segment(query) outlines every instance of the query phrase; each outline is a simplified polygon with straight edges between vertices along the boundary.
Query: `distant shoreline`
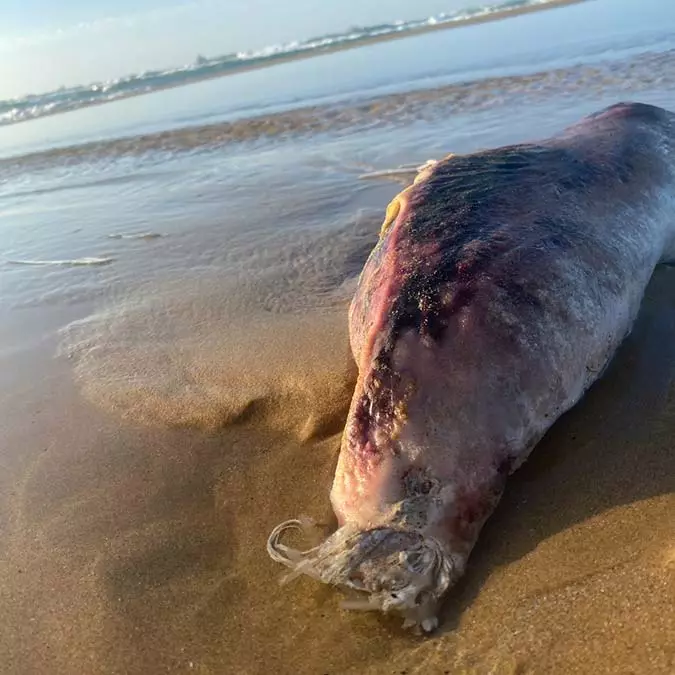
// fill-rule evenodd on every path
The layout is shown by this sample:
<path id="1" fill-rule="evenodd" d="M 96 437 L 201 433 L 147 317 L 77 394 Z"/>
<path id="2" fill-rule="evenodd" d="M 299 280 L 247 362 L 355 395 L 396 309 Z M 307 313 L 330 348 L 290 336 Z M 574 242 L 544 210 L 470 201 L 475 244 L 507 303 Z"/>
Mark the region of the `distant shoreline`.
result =
<path id="1" fill-rule="evenodd" d="M 351 42 L 344 42 L 328 46 L 319 50 L 311 50 L 289 54 L 284 54 L 258 62 L 252 63 L 213 73 L 198 75 L 178 83 L 170 83 L 158 86 L 149 91 L 131 91 L 113 100 L 101 100 L 84 103 L 79 107 L 68 110 L 57 110 L 34 117 L 0 125 L 1 128 L 38 120 L 56 115 L 65 114 L 96 106 L 113 103 L 131 98 L 191 85 L 219 78 L 272 67 L 286 63 L 319 57 L 334 53 L 417 36 L 428 33 L 459 28 L 502 20 L 528 14 L 586 2 L 591 0 L 552 0 L 539 4 L 503 10 L 481 16 L 471 17 L 460 21 L 425 25 L 403 31 L 362 38 Z"/>

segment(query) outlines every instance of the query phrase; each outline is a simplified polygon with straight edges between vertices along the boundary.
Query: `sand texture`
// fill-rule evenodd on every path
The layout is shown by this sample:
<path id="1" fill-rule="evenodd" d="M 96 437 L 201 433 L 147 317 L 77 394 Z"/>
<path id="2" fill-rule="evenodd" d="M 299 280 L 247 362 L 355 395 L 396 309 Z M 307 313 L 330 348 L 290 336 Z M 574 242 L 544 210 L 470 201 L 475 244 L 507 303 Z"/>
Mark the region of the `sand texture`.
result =
<path id="1" fill-rule="evenodd" d="M 0 522 L 0 662 L 5 675 L 43 674 L 256 673 L 561 673 L 675 673 L 675 269 L 661 269 L 652 280 L 637 326 L 606 374 L 573 411 L 562 418 L 512 479 L 500 507 L 485 527 L 466 576 L 447 599 L 439 632 L 425 639 L 402 632 L 399 620 L 339 610 L 340 593 L 305 579 L 279 587 L 280 568 L 268 559 L 263 548 L 270 529 L 282 519 L 304 512 L 331 524 L 328 496 L 342 424 L 353 386 L 354 368 L 348 353 L 344 307 L 296 315 L 292 327 L 274 327 L 279 345 L 292 337 L 296 349 L 307 356 L 302 367 L 281 349 L 238 361 L 241 382 L 259 382 L 255 390 L 242 388 L 238 415 L 224 416 L 221 426 L 168 428 L 161 416 L 154 426 L 90 403 L 74 383 L 67 359 L 54 360 L 47 344 L 23 357 L 3 360 L 1 418 L 3 433 Z M 259 376 L 275 353 L 277 361 L 263 387 Z"/>

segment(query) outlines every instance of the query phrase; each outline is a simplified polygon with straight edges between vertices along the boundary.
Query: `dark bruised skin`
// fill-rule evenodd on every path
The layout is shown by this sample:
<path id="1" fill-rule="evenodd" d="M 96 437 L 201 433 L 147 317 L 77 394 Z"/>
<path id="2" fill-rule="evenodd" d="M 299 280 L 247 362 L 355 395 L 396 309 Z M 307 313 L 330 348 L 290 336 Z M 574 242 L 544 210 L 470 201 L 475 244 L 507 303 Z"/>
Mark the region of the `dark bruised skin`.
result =
<path id="1" fill-rule="evenodd" d="M 552 423 L 575 403 L 600 374 L 631 327 L 655 265 L 675 254 L 675 114 L 643 104 L 620 104 L 590 116 L 556 136 L 543 141 L 447 158 L 424 170 L 414 185 L 404 191 L 363 271 L 350 311 L 350 336 L 360 374 L 343 438 L 331 499 L 340 524 L 369 542 L 368 534 L 385 529 L 396 533 L 379 550 L 352 543 L 346 574 L 318 574 L 322 580 L 360 588 L 378 597 L 377 608 L 402 610 L 409 620 L 430 629 L 438 600 L 461 573 L 484 522 L 499 501 L 509 473 L 518 467 Z M 421 537 L 418 548 L 445 562 L 443 581 L 430 582 L 406 557 L 406 546 Z M 405 602 L 382 600 L 381 587 L 390 587 L 395 564 L 407 594 Z"/>
<path id="2" fill-rule="evenodd" d="M 378 242 L 361 277 L 367 279 L 386 264 L 390 275 L 397 277 L 395 285 L 398 294 L 390 305 L 390 327 L 383 351 L 391 351 L 398 336 L 410 327 L 424 339 L 441 341 L 450 315 L 470 303 L 487 277 L 507 291 L 510 300 L 517 305 L 537 304 L 536 296 L 528 291 L 524 265 L 537 265 L 574 247 L 582 254 L 592 229 L 578 206 L 571 212 L 568 205 L 584 201 L 595 211 L 606 211 L 609 190 L 615 199 L 632 200 L 642 192 L 654 190 L 670 182 L 672 170 L 667 161 L 653 162 L 654 127 L 672 128 L 673 114 L 649 105 L 621 104 L 591 116 L 559 136 L 541 143 L 511 146 L 465 156 L 454 156 L 436 165 L 428 179 L 410 189 L 406 212 L 397 219 L 394 242 L 391 231 Z M 359 335 L 361 325 L 368 325 L 369 299 L 388 278 L 381 274 L 377 284 L 362 284 L 358 289 L 351 318 L 352 332 Z M 451 298 L 444 297 L 440 288 L 454 287 Z M 541 204 L 546 210 L 536 211 Z"/>
<path id="3" fill-rule="evenodd" d="M 440 484 L 450 481 L 461 493 L 443 523 L 443 536 L 466 541 L 465 533 L 492 511 L 509 474 L 557 417 L 573 404 L 602 369 L 630 327 L 636 302 L 661 255 L 661 242 L 643 233 L 641 222 L 655 219 L 663 206 L 662 191 L 672 188 L 671 142 L 674 115 L 657 107 L 623 103 L 587 118 L 558 136 L 538 143 L 511 146 L 447 159 L 436 164 L 421 181 L 406 191 L 406 203 L 381 239 L 364 268 L 351 312 L 350 326 L 361 375 L 342 450 L 351 458 L 356 483 L 379 471 L 378 466 L 391 455 L 403 460 L 390 464 L 390 489 L 377 488 L 377 508 L 364 508 L 362 490 L 357 490 L 355 507 L 367 513 L 413 495 L 402 479 L 409 469 L 407 456 L 420 455 L 412 464 L 429 467 Z M 351 520 L 341 507 L 346 499 L 333 499 L 339 516 Z M 604 336 L 597 336 L 597 317 L 604 317 Z M 629 220 L 636 219 L 632 232 L 625 232 Z M 581 360 L 570 353 L 576 348 L 583 350 Z M 473 544 L 457 542 L 467 552 Z"/>

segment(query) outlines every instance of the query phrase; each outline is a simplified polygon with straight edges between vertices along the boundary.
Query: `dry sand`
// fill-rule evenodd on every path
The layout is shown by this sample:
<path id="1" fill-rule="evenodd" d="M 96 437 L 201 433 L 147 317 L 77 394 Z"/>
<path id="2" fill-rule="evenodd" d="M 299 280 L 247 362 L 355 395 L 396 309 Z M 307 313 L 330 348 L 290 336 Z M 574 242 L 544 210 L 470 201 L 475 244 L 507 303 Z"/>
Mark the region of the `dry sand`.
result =
<path id="1" fill-rule="evenodd" d="M 422 639 L 401 631 L 399 620 L 339 610 L 339 593 L 306 579 L 280 588 L 280 569 L 264 554 L 266 536 L 279 521 L 303 512 L 330 522 L 328 494 L 354 373 L 348 354 L 343 310 L 298 316 L 293 335 L 298 351 L 310 355 L 303 373 L 277 369 L 277 387 L 251 398 L 229 425 L 207 432 L 125 421 L 88 403 L 73 385 L 70 362 L 52 359 L 54 345 L 44 343 L 20 355 L 4 356 L 0 373 L 0 498 L 0 670 L 7 675 L 200 673 L 205 674 L 440 673 L 665 674 L 675 670 L 675 269 L 658 270 L 635 330 L 608 371 L 577 408 L 560 420 L 511 482 L 500 506 L 485 528 L 464 581 L 449 595 L 438 634 Z M 243 374 L 265 368 L 264 361 L 252 358 L 240 364 Z"/>

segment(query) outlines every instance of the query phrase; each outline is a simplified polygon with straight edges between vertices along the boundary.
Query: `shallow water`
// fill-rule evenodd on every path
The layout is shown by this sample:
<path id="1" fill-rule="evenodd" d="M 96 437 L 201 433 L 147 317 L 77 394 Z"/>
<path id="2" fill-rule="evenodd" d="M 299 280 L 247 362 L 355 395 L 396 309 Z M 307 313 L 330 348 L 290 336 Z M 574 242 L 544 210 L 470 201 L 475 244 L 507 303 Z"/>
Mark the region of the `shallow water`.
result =
<path id="1" fill-rule="evenodd" d="M 374 46 L 46 119 L 1 130 L 0 197 L 0 597 L 6 618 L 0 631 L 0 660 L 6 673 L 265 673 L 521 672 L 668 673 L 675 669 L 674 634 L 675 467 L 672 454 L 675 303 L 672 269 L 657 272 L 636 330 L 608 374 L 577 409 L 558 423 L 527 465 L 515 475 L 503 503 L 486 528 L 466 578 L 449 598 L 440 635 L 424 642 L 401 632 L 396 621 L 340 611 L 336 593 L 305 581 L 279 588 L 276 567 L 264 554 L 265 537 L 276 523 L 301 511 L 330 522 L 328 491 L 355 370 L 348 351 L 345 312 L 358 273 L 375 239 L 387 201 L 401 188 L 393 181 L 362 180 L 361 173 L 544 136 L 617 99 L 636 99 L 675 109 L 668 10 L 651 3 L 597 1 L 531 16 Z M 107 265 L 14 265 L 7 261 L 78 261 L 89 258 L 110 259 Z M 247 105 L 246 88 L 260 118 L 233 120 L 231 107 Z M 412 54 L 433 54 L 433 59 L 416 58 L 408 75 L 392 85 L 391 75 Z M 322 67 L 336 63 L 336 82 L 321 84 Z M 354 64 L 367 56 L 373 65 L 367 77 Z M 229 93 L 227 112 L 210 104 Z M 533 40 L 512 39 L 522 28 Z M 452 61 L 440 46 L 463 56 Z M 352 88 L 341 92 L 340 77 Z"/>

